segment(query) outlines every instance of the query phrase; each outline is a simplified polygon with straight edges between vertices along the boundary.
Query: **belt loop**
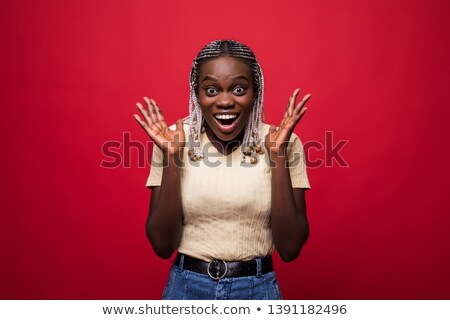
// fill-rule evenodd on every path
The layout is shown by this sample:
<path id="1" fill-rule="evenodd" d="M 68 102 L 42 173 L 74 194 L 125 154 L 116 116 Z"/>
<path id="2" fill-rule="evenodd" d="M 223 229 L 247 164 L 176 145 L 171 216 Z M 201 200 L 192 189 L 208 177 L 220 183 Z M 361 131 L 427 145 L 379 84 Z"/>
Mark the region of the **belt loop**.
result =
<path id="1" fill-rule="evenodd" d="M 259 258 L 254 259 L 256 260 L 257 270 L 256 278 L 257 277 L 261 277 L 262 271 L 262 263 L 261 258 L 257 257 Z"/>
<path id="2" fill-rule="evenodd" d="M 179 266 L 181 270 L 182 268 L 183 270 L 184 264 L 185 255 L 184 254 L 180 254 Z"/>

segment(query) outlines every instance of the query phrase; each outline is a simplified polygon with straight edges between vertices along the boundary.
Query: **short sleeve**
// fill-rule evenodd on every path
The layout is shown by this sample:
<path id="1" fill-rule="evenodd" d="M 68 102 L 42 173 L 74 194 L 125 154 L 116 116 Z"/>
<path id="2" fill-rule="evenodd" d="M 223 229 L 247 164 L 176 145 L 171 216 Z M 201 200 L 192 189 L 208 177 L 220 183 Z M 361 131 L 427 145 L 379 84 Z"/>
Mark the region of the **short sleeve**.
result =
<path id="1" fill-rule="evenodd" d="M 292 185 L 293 188 L 301 188 L 310 189 L 310 186 L 307 174 L 306 165 L 306 160 L 304 152 L 302 143 L 298 136 L 294 133 L 292 133 L 287 152 L 288 152 L 289 167 Z"/>
<path id="2" fill-rule="evenodd" d="M 163 171 L 163 153 L 161 149 L 154 143 L 153 145 L 153 149 L 151 163 L 150 173 L 147 180 L 146 185 L 146 187 L 150 188 L 158 186 L 162 185 L 161 184 L 162 177 Z"/>

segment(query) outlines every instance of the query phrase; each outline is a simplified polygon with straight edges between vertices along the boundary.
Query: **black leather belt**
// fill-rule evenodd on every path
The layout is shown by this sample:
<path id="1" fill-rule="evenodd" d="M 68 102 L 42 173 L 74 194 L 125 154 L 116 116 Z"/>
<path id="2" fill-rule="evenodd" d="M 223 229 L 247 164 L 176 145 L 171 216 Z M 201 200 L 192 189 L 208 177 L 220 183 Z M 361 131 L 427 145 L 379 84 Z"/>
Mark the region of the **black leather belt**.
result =
<path id="1" fill-rule="evenodd" d="M 198 273 L 207 275 L 214 280 L 219 280 L 225 277 L 236 277 L 253 276 L 257 275 L 257 260 L 231 262 L 219 260 L 214 260 L 207 262 L 184 255 L 183 269 L 184 269 Z M 273 271 L 272 256 L 268 256 L 261 259 L 261 274 L 264 274 Z M 175 265 L 180 266 L 180 259 L 182 254 L 178 254 L 174 262 Z"/>

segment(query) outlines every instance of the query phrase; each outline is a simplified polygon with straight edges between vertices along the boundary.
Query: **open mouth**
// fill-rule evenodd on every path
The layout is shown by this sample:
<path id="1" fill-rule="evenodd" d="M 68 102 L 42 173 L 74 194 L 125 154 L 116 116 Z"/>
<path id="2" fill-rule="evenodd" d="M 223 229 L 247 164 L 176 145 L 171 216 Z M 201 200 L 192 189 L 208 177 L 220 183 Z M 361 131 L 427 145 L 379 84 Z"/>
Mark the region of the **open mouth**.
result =
<path id="1" fill-rule="evenodd" d="M 222 126 L 227 127 L 233 125 L 234 122 L 238 119 L 239 115 L 234 113 L 232 114 L 215 114 L 214 117 Z"/>

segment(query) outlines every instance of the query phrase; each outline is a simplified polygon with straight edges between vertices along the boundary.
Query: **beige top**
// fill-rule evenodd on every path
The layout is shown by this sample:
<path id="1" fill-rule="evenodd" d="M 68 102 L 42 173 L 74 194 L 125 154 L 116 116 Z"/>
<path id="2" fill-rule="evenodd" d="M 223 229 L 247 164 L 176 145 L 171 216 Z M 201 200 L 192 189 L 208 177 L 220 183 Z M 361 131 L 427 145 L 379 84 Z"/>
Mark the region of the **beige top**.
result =
<path id="1" fill-rule="evenodd" d="M 271 191 L 271 172 L 266 151 L 264 155 L 259 155 L 258 163 L 254 165 L 250 164 L 248 159 L 246 163 L 241 164 L 241 148 L 226 156 L 222 155 L 211 143 L 204 132 L 201 136 L 201 142 L 205 158 L 197 162 L 192 162 L 187 154 L 189 148 L 184 148 L 183 159 L 184 166 L 180 171 L 183 214 L 183 233 L 178 252 L 207 261 L 218 259 L 226 261 L 241 261 L 269 255 L 273 252 L 274 248 L 270 225 Z M 310 188 L 306 170 L 304 154 L 302 144 L 298 136 L 293 133 L 288 148 L 288 157 L 290 165 L 290 174 L 293 188 Z M 151 170 L 146 185 L 148 187 L 160 186 L 163 172 L 162 163 L 163 152 L 154 144 Z M 270 125 L 262 124 L 262 142 L 268 132 Z M 184 126 L 185 136 L 189 138 L 189 126 L 186 122 Z"/>

